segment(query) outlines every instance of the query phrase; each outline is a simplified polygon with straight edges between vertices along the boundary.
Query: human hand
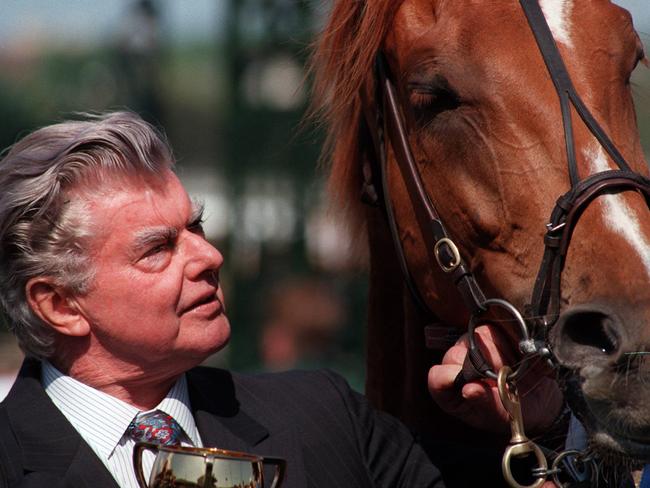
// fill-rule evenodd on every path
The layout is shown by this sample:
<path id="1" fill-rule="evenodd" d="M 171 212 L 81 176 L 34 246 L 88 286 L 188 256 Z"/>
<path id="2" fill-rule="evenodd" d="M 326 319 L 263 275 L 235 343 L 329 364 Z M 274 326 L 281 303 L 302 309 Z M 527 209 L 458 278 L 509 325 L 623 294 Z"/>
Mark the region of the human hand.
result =
<path id="1" fill-rule="evenodd" d="M 464 335 L 456 344 L 447 351 L 440 365 L 435 365 L 429 370 L 428 383 L 429 391 L 436 402 L 444 411 L 479 429 L 494 432 L 509 433 L 510 416 L 501 403 L 495 380 L 483 379 L 468 382 L 459 389 L 454 382 L 463 365 L 468 349 L 468 335 Z M 563 398 L 558 385 L 545 366 L 538 362 L 528 368 L 517 382 L 517 387 L 521 402 L 526 433 L 529 435 L 541 432 L 552 424 L 561 412 L 563 405 Z M 517 360 L 513 348 L 513 341 L 509 339 L 494 326 L 484 325 L 475 329 L 476 341 L 484 357 L 492 366 L 492 370 L 496 372 L 504 365 L 514 366 Z"/>

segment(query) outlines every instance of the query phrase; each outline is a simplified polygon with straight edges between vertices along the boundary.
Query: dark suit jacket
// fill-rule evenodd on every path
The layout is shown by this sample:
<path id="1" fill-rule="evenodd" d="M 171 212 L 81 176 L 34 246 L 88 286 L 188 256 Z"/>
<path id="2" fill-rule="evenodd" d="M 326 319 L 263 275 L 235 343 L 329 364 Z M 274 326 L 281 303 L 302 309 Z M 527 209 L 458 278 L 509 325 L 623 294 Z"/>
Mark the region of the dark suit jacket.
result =
<path id="1" fill-rule="evenodd" d="M 287 462 L 287 476 L 283 488 L 323 487 L 331 488 L 354 487 L 442 487 L 439 474 L 407 430 L 394 418 L 371 409 L 364 398 L 350 389 L 343 379 L 330 372 L 295 372 L 259 375 L 241 375 L 222 370 L 200 367 L 187 372 L 192 411 L 204 445 L 285 458 Z M 0 408 L 0 486 L 45 488 L 68 487 L 80 488 L 117 487 L 116 482 L 91 449 L 50 400 L 40 384 L 40 362 L 27 358 L 14 386 Z"/>

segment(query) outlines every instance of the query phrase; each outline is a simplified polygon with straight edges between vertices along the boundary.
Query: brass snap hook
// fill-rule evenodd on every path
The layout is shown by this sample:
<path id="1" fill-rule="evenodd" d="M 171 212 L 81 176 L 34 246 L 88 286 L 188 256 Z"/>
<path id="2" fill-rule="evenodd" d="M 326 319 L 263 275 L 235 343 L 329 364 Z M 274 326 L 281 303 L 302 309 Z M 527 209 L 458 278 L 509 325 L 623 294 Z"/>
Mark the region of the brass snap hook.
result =
<path id="1" fill-rule="evenodd" d="M 536 481 L 529 485 L 522 485 L 514 478 L 511 465 L 513 458 L 519 457 L 530 454 L 534 455 L 537 462 L 537 467 L 532 471 L 545 472 L 548 466 L 547 461 L 539 446 L 526 437 L 524 429 L 523 417 L 519 397 L 515 387 L 511 386 L 507 381 L 512 372 L 511 367 L 505 366 L 499 370 L 497 381 L 497 385 L 500 398 L 503 405 L 510 417 L 511 438 L 509 444 L 504 453 L 502 460 L 502 470 L 504 478 L 511 488 L 540 488 L 546 480 L 546 476 L 536 479 Z"/>
<path id="2" fill-rule="evenodd" d="M 503 475 L 506 481 L 511 488 L 539 488 L 546 482 L 546 476 L 538 478 L 531 484 L 527 485 L 520 484 L 513 476 L 511 467 L 512 459 L 518 457 L 532 453 L 535 457 L 537 462 L 537 470 L 544 473 L 547 469 L 547 462 L 545 457 L 539 446 L 538 446 L 530 440 L 524 443 L 515 445 L 511 445 L 507 447 L 502 460 L 502 469 Z"/>

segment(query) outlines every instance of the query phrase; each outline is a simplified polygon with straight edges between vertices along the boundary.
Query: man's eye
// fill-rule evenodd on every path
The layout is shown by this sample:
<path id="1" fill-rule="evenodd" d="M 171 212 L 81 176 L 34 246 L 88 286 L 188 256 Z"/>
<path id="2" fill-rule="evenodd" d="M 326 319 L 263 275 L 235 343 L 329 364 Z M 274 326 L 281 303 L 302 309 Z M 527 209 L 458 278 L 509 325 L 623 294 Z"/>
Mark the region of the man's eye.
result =
<path id="1" fill-rule="evenodd" d="M 168 250 L 171 248 L 171 243 L 163 243 L 165 244 L 160 244 L 153 247 L 146 251 L 142 257 L 144 258 L 153 257 L 159 255 L 159 254 Z"/>

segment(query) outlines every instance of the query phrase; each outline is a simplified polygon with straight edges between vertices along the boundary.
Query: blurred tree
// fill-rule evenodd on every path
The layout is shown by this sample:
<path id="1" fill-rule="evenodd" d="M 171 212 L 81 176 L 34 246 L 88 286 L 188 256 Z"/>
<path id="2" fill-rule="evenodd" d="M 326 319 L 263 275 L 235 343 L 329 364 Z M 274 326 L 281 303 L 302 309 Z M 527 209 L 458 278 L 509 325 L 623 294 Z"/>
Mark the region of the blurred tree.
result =
<path id="1" fill-rule="evenodd" d="M 121 75 L 119 79 L 121 91 L 120 98 L 129 108 L 136 111 L 154 123 L 159 123 L 161 119 L 162 104 L 160 98 L 159 82 L 160 78 L 160 15 L 158 5 L 152 0 L 136 0 L 125 15 L 125 20 L 118 34 L 115 52 L 115 64 Z"/>
<path id="2" fill-rule="evenodd" d="M 229 315 L 234 326 L 230 363 L 236 367 L 249 367 L 260 364 L 260 351 L 254 347 L 265 334 L 261 327 L 273 322 L 270 316 L 277 306 L 273 291 L 283 287 L 298 275 L 302 282 L 337 290 L 340 305 L 346 308 L 339 324 L 332 324 L 332 334 L 328 337 L 330 350 L 321 347 L 317 358 L 300 357 L 293 363 L 287 360 L 286 367 L 315 363 L 334 365 L 346 355 L 348 364 L 343 368 L 355 372 L 352 376 L 361 377 L 363 313 L 365 306 L 365 288 L 360 277 L 338 273 L 335 280 L 333 271 L 316 270 L 308 258 L 305 235 L 308 216 L 321 201 L 313 195 L 322 193 L 316 169 L 322 137 L 312 128 L 299 129 L 309 99 L 305 73 L 308 49 L 321 19 L 316 3 L 304 0 L 231 0 L 227 10 L 225 52 L 229 80 L 222 132 L 227 180 L 231 183 L 240 206 L 227 254 L 234 267 L 230 276 L 234 283 Z M 307 302 L 307 298 L 289 305 L 297 310 Z M 303 320 L 305 327 L 314 321 Z M 314 304 L 320 298 L 313 296 Z"/>
<path id="3" fill-rule="evenodd" d="M 287 135 L 294 133 L 302 117 L 307 101 L 307 88 L 304 82 L 304 69 L 307 53 L 306 47 L 313 38 L 319 15 L 312 2 L 301 0 L 229 0 L 225 53 L 229 74 L 227 117 L 228 123 L 225 134 L 228 171 L 237 179 L 243 179 L 247 173 L 287 171 L 300 180 L 313 178 L 314 161 L 318 158 L 319 141 L 296 138 L 287 141 Z"/>

